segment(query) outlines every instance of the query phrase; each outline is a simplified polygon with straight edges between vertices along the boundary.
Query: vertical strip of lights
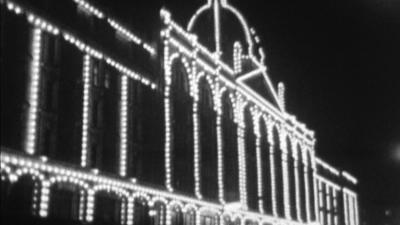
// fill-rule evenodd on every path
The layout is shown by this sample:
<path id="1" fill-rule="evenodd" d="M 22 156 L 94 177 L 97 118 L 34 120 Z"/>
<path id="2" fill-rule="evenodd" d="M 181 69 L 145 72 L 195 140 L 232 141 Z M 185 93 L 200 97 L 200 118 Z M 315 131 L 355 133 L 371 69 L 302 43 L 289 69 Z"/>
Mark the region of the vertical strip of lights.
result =
<path id="1" fill-rule="evenodd" d="M 198 97 L 199 99 L 198 92 L 198 85 L 197 81 L 197 77 L 194 73 L 193 75 L 194 83 L 193 89 L 194 87 L 194 91 L 193 112 L 193 123 L 194 151 L 194 170 L 195 190 L 195 194 L 198 199 L 202 199 L 200 182 L 202 182 L 201 177 L 200 169 L 202 165 L 201 165 L 200 161 L 199 140 L 199 125 L 198 104 Z"/>
<path id="2" fill-rule="evenodd" d="M 119 166 L 120 166 L 119 170 L 120 176 L 126 177 L 127 165 L 127 134 L 128 128 L 127 130 L 128 114 L 128 78 L 126 75 L 122 75 L 121 80 L 121 84 L 120 105 L 120 162 Z"/>
<path id="3" fill-rule="evenodd" d="M 82 132 L 82 141 L 81 152 L 82 150 L 81 157 L 81 166 L 84 167 L 88 166 L 88 131 L 89 127 L 90 99 L 90 94 L 91 78 L 90 74 L 91 66 L 91 61 L 90 57 L 87 53 L 84 57 L 83 70 L 83 101 Z"/>
<path id="4" fill-rule="evenodd" d="M 134 210 L 133 211 L 134 207 L 134 197 L 130 196 L 129 196 L 128 200 L 127 213 L 127 220 L 126 224 L 129 225 L 133 225 L 133 220 L 134 214 L 133 216 Z"/>
<path id="5" fill-rule="evenodd" d="M 319 215 L 320 213 L 319 220 L 320 224 L 324 224 L 324 220 L 323 222 L 324 216 L 324 207 L 323 203 L 324 199 L 323 194 L 323 188 L 322 183 L 319 179 L 318 183 L 319 205 Z"/>
<path id="6" fill-rule="evenodd" d="M 269 153 L 270 159 L 271 185 L 272 204 L 273 214 L 275 216 L 277 216 L 277 209 L 276 190 L 276 182 L 275 171 L 274 152 L 274 142 L 273 133 L 272 128 L 273 130 L 273 125 L 270 121 L 267 125 L 268 131 L 268 141 L 270 145 Z"/>
<path id="7" fill-rule="evenodd" d="M 164 56 L 163 54 L 164 60 L 165 82 L 164 98 L 165 120 L 165 184 L 168 191 L 172 192 L 173 190 L 171 179 L 171 173 L 172 175 L 171 166 L 171 134 L 170 109 L 170 96 L 171 74 L 171 63 L 169 57 L 169 52 L 168 41 L 164 39 Z M 168 37 L 168 32 L 164 30 L 164 35 Z"/>
<path id="8" fill-rule="evenodd" d="M 219 6 L 220 8 L 219 1 L 214 1 L 214 7 L 213 5 L 214 15 L 214 24 L 215 28 L 214 32 L 215 32 L 216 53 L 219 55 L 221 49 L 220 48 L 220 15 L 220 11 Z"/>
<path id="9" fill-rule="evenodd" d="M 93 189 L 89 189 L 88 192 L 87 200 L 86 211 L 86 220 L 87 222 L 91 222 L 93 221 L 94 207 L 95 195 L 95 191 Z"/>
<path id="10" fill-rule="evenodd" d="M 288 162 L 288 157 L 287 153 L 288 151 L 287 147 L 288 147 L 285 140 L 286 133 L 281 131 L 280 138 L 280 149 L 282 153 L 281 155 L 282 165 L 283 186 L 284 196 L 284 210 L 285 218 L 289 219 L 291 218 L 290 211 L 290 203 L 289 188 L 288 169 L 288 165 L 287 160 Z"/>
<path id="11" fill-rule="evenodd" d="M 334 225 L 338 225 L 338 209 L 337 190 L 335 189 L 333 189 L 333 199 L 334 215 Z"/>
<path id="12" fill-rule="evenodd" d="M 50 192 L 50 182 L 46 180 L 42 182 L 41 192 L 40 203 L 39 215 L 42 217 L 47 217 L 48 213 L 49 198 Z"/>
<path id="13" fill-rule="evenodd" d="M 238 128 L 238 152 L 239 176 L 239 185 L 240 199 L 242 206 L 246 206 L 247 205 L 247 201 L 245 197 L 246 195 L 245 179 L 243 172 L 244 168 L 243 156 L 244 142 L 243 144 L 244 135 L 243 126 L 241 123 L 243 122 L 240 122 Z"/>
<path id="14" fill-rule="evenodd" d="M 36 146 L 37 124 L 38 111 L 39 97 L 40 73 L 41 53 L 41 39 L 42 31 L 37 27 L 33 29 L 32 46 L 32 58 L 30 75 L 29 94 L 29 104 L 30 106 L 28 110 L 27 130 L 26 137 L 26 143 L 25 149 L 27 153 L 31 155 L 35 153 Z"/>
<path id="15" fill-rule="evenodd" d="M 41 190 L 40 189 L 39 182 L 34 182 L 33 192 L 32 207 L 33 214 L 36 215 L 38 214 L 38 210 L 40 202 L 40 194 Z M 15 177 L 10 177 L 10 179 L 13 183 L 14 182 L 18 179 L 15 175 Z"/>
<path id="16" fill-rule="evenodd" d="M 349 223 L 350 225 L 354 225 L 353 220 L 352 204 L 351 203 L 352 196 L 348 193 L 347 198 L 348 209 L 349 213 L 348 215 L 349 219 Z"/>
<path id="17" fill-rule="evenodd" d="M 330 187 L 331 186 L 327 185 L 325 190 L 326 192 L 326 203 L 327 219 L 327 225 L 331 225 L 331 198 Z"/>
<path id="18" fill-rule="evenodd" d="M 261 140 L 261 135 L 259 123 L 260 122 L 258 118 L 252 120 L 257 121 L 259 121 L 259 122 L 255 123 L 254 125 L 256 133 L 256 145 L 257 173 L 257 184 L 258 202 L 259 212 L 264 213 L 263 200 L 262 195 L 263 197 L 263 188 L 262 171 L 261 152 L 261 146 L 260 148 Z"/>
<path id="19" fill-rule="evenodd" d="M 240 43 L 241 42 L 235 42 L 234 45 L 234 71 L 237 75 L 238 74 L 242 72 L 242 47 Z"/>
<path id="20" fill-rule="evenodd" d="M 221 125 L 222 115 L 220 104 L 221 106 L 220 97 L 219 100 L 219 106 L 217 112 L 217 128 L 216 126 L 217 132 L 217 140 L 218 160 L 218 181 L 219 199 L 220 203 L 224 203 L 224 182 L 223 176 L 224 178 L 223 163 L 223 156 L 224 158 L 222 146 L 223 148 L 222 137 L 222 130 Z"/>
<path id="21" fill-rule="evenodd" d="M 191 70 L 186 66 L 187 70 L 191 73 L 189 76 L 189 81 L 190 85 L 191 93 L 193 100 L 192 110 L 193 116 L 193 136 L 194 144 L 193 148 L 194 154 L 193 153 L 194 161 L 194 172 L 193 177 L 194 175 L 195 189 L 195 195 L 198 199 L 202 199 L 201 190 L 201 176 L 200 167 L 201 169 L 200 160 L 200 153 L 199 146 L 200 148 L 199 137 L 199 123 L 198 106 L 199 92 L 198 88 L 199 88 L 198 84 L 199 78 L 196 69 L 196 65 L 194 61 L 192 61 L 192 66 Z M 194 56 L 196 55 L 197 51 L 195 51 Z"/>
<path id="22" fill-rule="evenodd" d="M 79 219 L 80 221 L 84 221 L 84 213 L 85 201 L 85 197 L 86 195 L 85 190 L 80 190 L 79 193 Z"/>
<path id="23" fill-rule="evenodd" d="M 167 225 L 171 225 L 172 216 L 172 212 L 173 208 L 169 205 L 166 205 L 166 219 L 165 224 Z"/>
<path id="24" fill-rule="evenodd" d="M 315 155 L 314 155 L 312 163 L 313 167 L 313 180 L 312 185 L 314 186 L 313 190 L 314 190 L 314 207 L 315 221 L 318 221 L 318 215 L 319 217 L 318 210 L 318 195 L 317 188 L 316 171 L 316 166 Z"/>
<path id="25" fill-rule="evenodd" d="M 240 200 L 243 207 L 247 208 L 247 195 L 246 178 L 246 174 L 245 153 L 244 132 L 245 128 L 244 115 L 244 110 L 245 104 L 242 98 L 238 96 L 237 102 L 237 106 L 236 110 L 238 121 L 238 152 L 239 174 L 239 182 Z"/>
<path id="26" fill-rule="evenodd" d="M 354 196 L 354 203 L 355 207 L 354 205 L 355 211 L 355 221 L 356 225 L 359 225 L 359 213 L 358 209 L 359 211 L 358 207 L 359 209 L 358 202 L 358 198 L 356 193 Z"/>
<path id="27" fill-rule="evenodd" d="M 121 206 L 120 211 L 120 223 L 122 224 L 126 224 L 126 217 L 127 203 L 126 199 L 120 199 L 121 202 L 120 203 Z"/>
<path id="28" fill-rule="evenodd" d="M 295 195 L 296 201 L 296 214 L 297 218 L 296 218 L 299 222 L 301 219 L 301 214 L 300 199 L 300 195 L 299 190 L 300 192 L 299 185 L 299 170 L 297 153 L 296 149 L 298 148 L 296 147 L 293 150 L 294 165 L 295 179 L 295 189 L 296 197 Z M 293 146 L 298 146 L 295 144 L 294 144 Z"/>
<path id="29" fill-rule="evenodd" d="M 307 159 L 307 149 L 306 149 L 303 155 L 304 157 L 302 158 L 306 161 L 302 162 L 304 163 L 304 170 L 305 186 L 305 190 L 306 208 L 306 212 L 307 222 L 311 221 L 310 220 L 310 199 L 309 194 L 310 196 L 309 189 L 309 182 L 308 175 L 309 171 Z"/>
<path id="30" fill-rule="evenodd" d="M 197 211 L 196 215 L 195 213 L 195 225 L 201 225 L 201 218 L 200 211 Z"/>
<path id="31" fill-rule="evenodd" d="M 351 221 L 351 225 L 355 225 L 355 220 L 354 207 L 353 196 L 351 195 L 349 195 L 349 201 L 350 213 Z"/>
<path id="32" fill-rule="evenodd" d="M 349 220 L 348 216 L 349 218 L 348 212 L 347 197 L 347 196 L 344 189 L 343 190 L 343 201 L 344 211 L 345 221 L 345 225 L 349 225 Z"/>

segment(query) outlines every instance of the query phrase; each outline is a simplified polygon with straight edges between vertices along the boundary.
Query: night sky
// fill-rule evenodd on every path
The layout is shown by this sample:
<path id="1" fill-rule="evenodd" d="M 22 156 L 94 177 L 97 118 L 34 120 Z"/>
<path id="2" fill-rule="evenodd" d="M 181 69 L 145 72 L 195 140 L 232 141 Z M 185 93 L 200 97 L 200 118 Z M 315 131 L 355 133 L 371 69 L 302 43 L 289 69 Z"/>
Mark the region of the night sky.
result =
<path id="1" fill-rule="evenodd" d="M 268 0 L 230 0 L 245 16 L 250 24 L 255 27 L 262 40 L 267 57 L 268 72 L 275 85 L 282 80 L 286 85 L 286 99 L 288 111 L 316 132 L 317 142 L 316 149 L 317 155 L 334 166 L 347 170 L 359 178 L 359 192 L 361 196 L 361 204 L 365 207 L 373 205 L 400 207 L 400 0 L 316 0 L 306 1 Z M 118 14 L 119 19 L 132 22 L 137 30 L 154 36 L 158 29 L 153 23 L 159 21 L 158 10 L 163 5 L 171 11 L 174 20 L 186 26 L 191 14 L 207 0 L 158 0 L 114 1 L 97 0 L 102 2 Z"/>

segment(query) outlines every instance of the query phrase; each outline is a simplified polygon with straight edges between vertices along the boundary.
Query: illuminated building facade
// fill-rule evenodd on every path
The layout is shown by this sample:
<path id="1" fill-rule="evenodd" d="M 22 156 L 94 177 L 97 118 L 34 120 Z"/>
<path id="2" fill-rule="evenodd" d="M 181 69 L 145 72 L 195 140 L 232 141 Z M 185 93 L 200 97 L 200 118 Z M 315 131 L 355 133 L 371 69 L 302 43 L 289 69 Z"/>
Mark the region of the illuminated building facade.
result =
<path id="1" fill-rule="evenodd" d="M 338 170 L 316 157 L 314 133 L 285 110 L 285 86 L 281 83 L 275 87 L 267 74 L 264 51 L 254 28 L 249 27 L 242 14 L 225 0 L 210 0 L 195 12 L 186 28 L 178 25 L 166 9 L 159 11 L 162 25 L 156 43 L 144 40 L 97 7 L 84 0 L 40 1 L 1 0 L 1 210 L 3 223 L 63 224 L 182 225 L 279 225 L 285 224 L 358 225 L 358 201 L 355 187 L 357 180 L 347 172 Z"/>

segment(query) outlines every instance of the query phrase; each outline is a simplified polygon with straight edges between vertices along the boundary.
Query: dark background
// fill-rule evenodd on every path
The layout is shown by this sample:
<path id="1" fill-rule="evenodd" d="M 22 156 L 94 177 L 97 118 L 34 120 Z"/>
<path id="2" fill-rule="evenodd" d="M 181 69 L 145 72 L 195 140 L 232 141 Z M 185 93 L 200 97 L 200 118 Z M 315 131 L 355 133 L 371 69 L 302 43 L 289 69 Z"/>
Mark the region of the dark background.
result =
<path id="1" fill-rule="evenodd" d="M 385 210 L 400 211 L 400 0 L 308 0 L 298 1 L 276 0 L 230 0 L 246 17 L 250 25 L 255 27 L 262 40 L 267 57 L 268 72 L 275 85 L 282 80 L 286 85 L 286 95 L 287 109 L 316 133 L 317 143 L 316 147 L 317 155 L 334 166 L 347 170 L 359 179 L 359 191 L 361 198 L 362 214 L 369 224 L 380 224 L 378 217 L 383 216 Z M 155 24 L 159 24 L 159 8 L 164 6 L 171 11 L 174 20 L 185 26 L 193 12 L 207 0 L 117 0 L 113 1 L 96 0 L 122 20 L 132 24 L 133 29 L 152 39 L 160 32 Z"/>

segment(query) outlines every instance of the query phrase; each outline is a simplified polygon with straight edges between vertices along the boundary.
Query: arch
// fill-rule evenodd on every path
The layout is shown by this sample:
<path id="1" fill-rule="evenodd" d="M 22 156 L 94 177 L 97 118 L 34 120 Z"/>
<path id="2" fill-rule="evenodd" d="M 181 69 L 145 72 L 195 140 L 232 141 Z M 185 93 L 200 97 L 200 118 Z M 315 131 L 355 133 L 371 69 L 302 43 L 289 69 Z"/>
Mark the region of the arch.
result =
<path id="1" fill-rule="evenodd" d="M 186 203 L 183 209 L 184 213 L 185 212 L 193 210 L 196 211 L 198 210 L 197 206 L 191 203 L 188 203 L 187 205 Z"/>
<path id="2" fill-rule="evenodd" d="M 121 188 L 114 187 L 107 185 L 96 185 L 92 190 L 94 194 L 93 202 L 94 208 L 94 223 L 99 224 L 103 223 L 110 224 L 123 224 L 127 217 L 126 210 L 125 210 L 129 197 L 129 193 L 125 190 Z"/>
<path id="3" fill-rule="evenodd" d="M 244 119 L 245 127 L 244 136 L 245 150 L 246 176 L 247 198 L 247 205 L 249 210 L 256 211 L 258 210 L 258 204 L 257 181 L 257 165 L 256 142 L 256 137 L 253 118 L 253 112 L 249 104 L 244 110 Z"/>
<path id="4" fill-rule="evenodd" d="M 134 198 L 133 211 L 133 224 L 150 224 L 151 218 L 152 217 L 149 217 L 154 215 L 150 215 L 150 208 L 147 199 L 142 195 L 138 195 L 136 196 L 138 197 Z"/>
<path id="5" fill-rule="evenodd" d="M 151 210 L 149 213 L 149 215 L 153 217 L 154 225 L 165 225 L 166 223 L 167 201 L 166 203 L 165 199 L 158 199 L 154 202 L 151 203 L 153 204 L 148 204 L 151 206 Z"/>
<path id="6" fill-rule="evenodd" d="M 176 201 L 172 201 L 169 205 L 170 215 L 170 220 L 171 218 L 170 224 L 177 225 L 182 225 L 184 224 L 183 209 L 183 204 L 180 202 Z"/>
<path id="7" fill-rule="evenodd" d="M 276 123 L 272 130 L 272 136 L 274 145 L 273 152 L 274 161 L 275 189 L 276 211 L 276 212 L 279 217 L 284 217 L 284 199 L 283 172 L 282 152 L 281 147 L 281 139 L 280 132 L 281 132 L 280 128 Z"/>
<path id="8" fill-rule="evenodd" d="M 259 223 L 259 221 L 254 219 L 255 218 L 245 217 L 244 220 L 244 224 L 247 225 L 258 225 Z"/>
<path id="9" fill-rule="evenodd" d="M 38 176 L 33 173 L 29 172 L 25 170 L 18 170 L 20 171 L 16 177 L 15 182 L 11 183 L 12 182 L 2 184 L 2 192 L 5 191 L 2 201 L 6 207 L 3 209 L 2 207 L 2 220 L 7 221 L 12 221 L 18 224 L 25 224 L 31 221 L 32 217 L 37 214 L 37 210 L 40 188 L 42 180 L 38 179 Z"/>
<path id="10" fill-rule="evenodd" d="M 240 214 L 234 213 L 230 213 L 224 212 L 223 216 L 224 224 L 225 225 L 241 225 L 242 216 Z"/>
<path id="11" fill-rule="evenodd" d="M 183 210 L 184 206 L 182 202 L 176 200 L 172 200 L 174 201 L 169 202 L 168 206 L 170 209 L 178 207 L 176 208 L 179 208 L 181 210 Z"/>
<path id="12" fill-rule="evenodd" d="M 157 203 L 159 202 L 165 205 L 166 207 L 168 204 L 168 200 L 164 198 L 159 196 L 156 196 L 150 199 L 152 200 L 149 201 L 149 205 L 152 206 Z"/>
<path id="13" fill-rule="evenodd" d="M 243 30 L 248 45 L 248 49 L 249 55 L 252 55 L 253 43 L 253 42 L 248 24 L 244 17 L 236 8 L 229 4 L 226 0 L 223 0 L 219 3 L 221 8 L 225 9 L 235 15 L 239 21 L 240 25 Z M 208 10 L 212 10 L 212 0 L 208 0 L 206 4 L 200 7 L 190 19 L 187 28 L 188 31 L 192 31 L 197 19 Z M 220 13 L 222 12 L 217 12 Z"/>
<path id="14" fill-rule="evenodd" d="M 231 93 L 225 91 L 221 97 L 221 106 L 222 111 L 221 116 L 222 144 L 223 164 L 223 168 L 224 196 L 226 201 L 229 202 L 239 201 L 240 196 L 239 191 L 239 177 L 238 154 L 238 147 L 237 124 L 235 121 L 235 117 L 234 102 L 232 102 Z"/>
<path id="15" fill-rule="evenodd" d="M 200 171 L 201 194 L 202 193 L 203 198 L 215 201 L 218 200 L 218 168 L 217 135 L 217 123 L 216 125 L 217 114 L 214 108 L 213 93 L 211 85 L 206 76 L 200 78 L 198 85 L 199 93 L 198 111 L 199 127 Z"/>
<path id="16" fill-rule="evenodd" d="M 50 193 L 49 208 L 49 215 L 51 218 L 55 218 L 59 220 L 71 223 L 75 221 L 81 220 L 83 217 L 83 213 L 85 210 L 86 201 L 87 197 L 87 193 L 89 189 L 89 185 L 85 182 L 78 179 L 65 176 L 58 176 L 50 178 L 50 185 L 49 189 Z"/>
<path id="17" fill-rule="evenodd" d="M 52 185 L 59 183 L 68 183 L 76 185 L 85 189 L 86 190 L 90 189 L 89 188 L 89 184 L 84 181 L 79 179 L 66 176 L 54 176 L 56 177 L 51 177 L 49 181 L 51 186 Z"/>
<path id="18" fill-rule="evenodd" d="M 206 81 L 206 82 L 208 85 L 211 94 L 211 98 L 212 97 L 217 95 L 215 88 L 215 85 L 212 78 L 211 79 L 210 75 L 202 71 L 203 72 L 198 73 L 197 77 L 196 78 L 197 90 L 199 91 L 204 86 L 200 84 L 201 82 Z M 214 99 L 212 98 L 213 103 L 214 103 Z"/>
<path id="19" fill-rule="evenodd" d="M 144 200 L 150 205 L 152 203 L 152 199 L 149 197 L 150 196 L 146 194 L 141 192 L 136 192 L 131 195 L 133 199 L 139 199 Z"/>
<path id="20" fill-rule="evenodd" d="M 219 212 L 218 210 L 206 207 L 203 207 L 199 209 L 198 212 L 200 219 L 200 225 L 218 225 L 219 217 Z"/>
<path id="21" fill-rule="evenodd" d="M 97 185 L 93 187 L 94 194 L 98 193 L 99 192 L 104 191 L 110 193 L 112 193 L 119 197 L 129 198 L 129 192 L 124 189 L 116 187 L 109 185 Z"/>
<path id="22" fill-rule="evenodd" d="M 190 207 L 188 208 L 184 208 L 183 213 L 184 213 L 183 217 L 184 215 L 183 221 L 184 225 L 196 225 L 196 208 Z"/>
<path id="23" fill-rule="evenodd" d="M 172 160 L 172 180 L 173 186 L 177 191 L 192 194 L 194 193 L 194 159 L 193 155 L 194 149 L 193 126 L 193 99 L 190 95 L 190 88 L 189 73 L 182 62 L 179 60 L 174 60 L 172 66 L 171 64 L 172 77 L 170 93 L 171 103 L 171 114 L 170 118 L 172 135 L 171 134 Z"/>
<path id="24" fill-rule="evenodd" d="M 32 176 L 33 179 L 37 179 L 41 181 L 45 180 L 44 179 L 44 175 L 37 170 L 30 168 L 20 168 L 15 171 L 16 180 L 18 180 L 21 176 L 28 175 Z"/>
<path id="25" fill-rule="evenodd" d="M 15 180 L 15 174 L 12 172 L 11 167 L 10 167 L 7 165 L 3 163 L 1 163 L 0 166 L 0 170 L 1 180 L 3 181 L 7 180 L 11 182 L 12 182 L 14 178 Z"/>
<path id="26" fill-rule="evenodd" d="M 262 116 L 259 121 L 260 137 L 260 145 L 261 169 L 262 179 L 263 185 L 262 183 L 263 190 L 262 194 L 263 202 L 263 207 L 264 211 L 268 214 L 273 214 L 272 207 L 272 186 L 271 171 L 270 148 L 271 147 L 268 138 L 268 129 L 267 122 L 265 116 Z"/>

